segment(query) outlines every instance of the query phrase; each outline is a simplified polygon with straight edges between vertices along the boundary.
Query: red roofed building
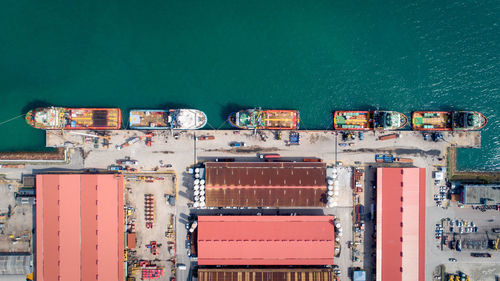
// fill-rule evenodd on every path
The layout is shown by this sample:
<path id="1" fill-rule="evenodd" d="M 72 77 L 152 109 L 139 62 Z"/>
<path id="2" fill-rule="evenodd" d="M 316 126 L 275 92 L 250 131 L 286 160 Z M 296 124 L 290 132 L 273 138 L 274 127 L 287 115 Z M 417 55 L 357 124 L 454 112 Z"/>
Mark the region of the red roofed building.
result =
<path id="1" fill-rule="evenodd" d="M 406 281 L 417 280 L 425 280 L 425 191 L 426 173 L 425 168 L 377 168 L 377 242 L 376 280 Z"/>
<path id="2" fill-rule="evenodd" d="M 332 265 L 334 254 L 334 216 L 199 216 L 198 221 L 198 265 Z"/>
<path id="3" fill-rule="evenodd" d="M 106 174 L 101 175 L 83 174 L 49 174 L 36 176 L 36 192 L 37 196 L 36 213 L 36 281 L 59 281 L 124 280 L 124 240 L 123 179 L 122 175 Z"/>

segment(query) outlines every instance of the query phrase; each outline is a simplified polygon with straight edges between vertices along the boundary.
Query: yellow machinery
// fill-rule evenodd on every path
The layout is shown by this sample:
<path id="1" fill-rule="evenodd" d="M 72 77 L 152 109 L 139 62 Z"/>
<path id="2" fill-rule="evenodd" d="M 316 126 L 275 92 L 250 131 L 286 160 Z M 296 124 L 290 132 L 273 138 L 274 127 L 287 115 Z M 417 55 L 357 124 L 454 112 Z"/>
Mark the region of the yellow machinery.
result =
<path id="1" fill-rule="evenodd" d="M 34 274 L 32 273 L 30 273 L 26 275 L 26 280 L 29 281 L 33 281 L 34 279 Z"/>
<path id="2" fill-rule="evenodd" d="M 496 250 L 497 252 L 500 240 L 500 236 L 498 237 L 497 238 L 494 245 L 494 250 Z"/>

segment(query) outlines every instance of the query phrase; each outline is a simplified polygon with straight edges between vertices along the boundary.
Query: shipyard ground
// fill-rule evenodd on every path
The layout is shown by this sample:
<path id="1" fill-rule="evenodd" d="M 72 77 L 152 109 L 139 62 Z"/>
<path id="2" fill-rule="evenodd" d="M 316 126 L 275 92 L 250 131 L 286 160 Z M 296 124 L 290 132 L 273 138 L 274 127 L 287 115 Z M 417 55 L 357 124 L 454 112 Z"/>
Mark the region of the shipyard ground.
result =
<path id="1" fill-rule="evenodd" d="M 80 134 L 94 135 L 93 132 L 48 131 L 46 141 L 48 147 L 70 147 L 70 161 L 68 165 L 41 163 L 26 166 L 22 169 L 2 169 L 0 173 L 6 174 L 8 178 L 18 179 L 23 174 L 40 173 L 45 171 L 64 170 L 87 171 L 106 170 L 120 159 L 128 157 L 139 162 L 129 167 L 143 173 L 174 173 L 177 180 L 175 212 L 176 226 L 176 262 L 187 266 L 187 270 L 176 271 L 177 280 L 188 280 L 192 273 L 189 267 L 196 265 L 196 260 L 188 257 L 185 244 L 187 231 L 184 226 L 191 214 L 293 214 L 334 214 L 340 219 L 344 231 L 340 243 L 340 256 L 335 258 L 335 262 L 343 272 L 339 280 L 350 280 L 348 273 L 351 267 L 360 267 L 366 269 L 370 280 L 372 271 L 375 267 L 374 249 L 371 239 L 374 223 L 370 221 L 369 208 L 374 199 L 372 188 L 375 168 L 381 166 L 414 166 L 427 168 L 426 271 L 426 280 L 432 280 L 432 274 L 436 266 L 448 263 L 449 254 L 436 249 L 433 231 L 436 221 L 443 217 L 452 216 L 443 212 L 450 211 L 435 206 L 433 196 L 436 186 L 433 179 L 433 172 L 446 165 L 446 151 L 449 146 L 480 148 L 480 132 L 452 133 L 443 133 L 444 139 L 437 142 L 423 139 L 422 134 L 418 132 L 406 131 L 399 132 L 401 137 L 387 140 L 378 140 L 379 136 L 391 133 L 364 132 L 364 140 L 343 141 L 340 133 L 329 131 L 300 131 L 300 145 L 288 145 L 288 132 L 282 132 L 280 141 L 273 131 L 262 132 L 221 130 L 217 131 L 192 131 L 186 132 L 156 131 L 150 146 L 146 146 L 144 139 L 118 150 L 117 147 L 136 137 L 144 136 L 145 132 L 141 131 L 122 130 L 109 132 L 109 147 L 103 146 L 101 140 L 96 144 L 89 141 L 89 137 Z M 341 165 L 348 171 L 352 171 L 351 166 L 362 167 L 365 171 L 364 194 L 359 198 L 366 207 L 365 228 L 361 250 L 362 256 L 359 262 L 352 262 L 352 252 L 347 246 L 348 241 L 353 241 L 352 225 L 353 197 L 349 172 L 341 180 L 341 191 L 338 206 L 333 208 L 269 209 L 197 209 L 189 208 L 193 198 L 192 176 L 187 173 L 187 169 L 200 161 L 212 161 L 218 158 L 232 158 L 238 161 L 261 161 L 259 155 L 267 153 L 279 153 L 284 160 L 301 161 L 305 158 L 319 158 L 331 165 Z M 375 163 L 375 155 L 380 153 L 412 159 L 414 163 L 397 163 L 385 164 Z M 453 266 L 473 266 L 483 262 L 470 259 L 457 259 Z M 132 201 L 138 211 L 143 201 L 141 190 Z M 162 219 L 159 226 L 164 233 L 168 226 L 168 219 Z M 229 145 L 234 142 L 244 142 L 246 146 L 236 148 Z M 500 265 L 500 257 L 496 254 L 489 261 Z M 198 140 L 204 136 L 212 136 L 214 140 Z M 164 198 L 157 198 L 157 204 L 166 204 Z M 147 238 L 142 240 L 141 245 L 149 242 Z M 497 213 L 490 214 L 500 221 Z M 156 191 L 160 197 L 165 191 Z M 134 171 L 128 171 L 127 176 L 133 175 Z M 459 209 L 464 212 L 473 211 L 468 209 Z M 131 185 L 132 190 L 141 188 Z M 159 250 L 167 252 L 165 247 Z M 145 252 L 147 258 L 153 259 Z"/>
<path id="2" fill-rule="evenodd" d="M 174 261 L 175 257 L 175 207 L 170 205 L 166 196 L 174 196 L 176 188 L 176 179 L 174 174 L 170 173 L 163 174 L 157 173 L 153 174 L 145 174 L 136 173 L 132 174 L 125 174 L 125 181 L 127 216 L 127 228 L 136 234 L 136 247 L 129 253 L 128 258 L 129 270 L 133 268 L 132 264 L 142 260 L 147 260 L 156 265 L 164 269 L 163 277 L 157 280 L 169 280 L 172 275 L 172 271 L 175 267 Z M 153 195 L 154 218 L 152 227 L 146 227 L 145 214 L 145 194 Z M 137 281 L 140 280 L 140 270 L 133 271 Z M 157 243 L 158 247 L 156 251 L 150 249 L 152 243 Z"/>

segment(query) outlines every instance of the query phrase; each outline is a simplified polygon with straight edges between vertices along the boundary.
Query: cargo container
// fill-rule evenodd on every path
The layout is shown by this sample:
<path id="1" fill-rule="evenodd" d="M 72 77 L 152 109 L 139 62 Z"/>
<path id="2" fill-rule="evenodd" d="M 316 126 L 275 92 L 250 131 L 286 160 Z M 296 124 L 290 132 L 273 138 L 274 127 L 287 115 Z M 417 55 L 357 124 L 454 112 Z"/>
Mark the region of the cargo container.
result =
<path id="1" fill-rule="evenodd" d="M 379 140 L 386 140 L 398 138 L 399 134 L 393 133 L 395 134 L 384 135 L 379 137 Z"/>
<path id="2" fill-rule="evenodd" d="M 322 162 L 322 159 L 318 158 L 303 158 L 303 162 Z"/>
<path id="3" fill-rule="evenodd" d="M 403 163 L 413 163 L 413 159 L 407 158 L 402 158 L 396 157 L 398 158 L 394 158 L 395 163 L 396 162 Z"/>
<path id="4" fill-rule="evenodd" d="M 215 136 L 202 136 L 198 137 L 198 140 L 214 140 L 215 138 Z"/>
<path id="5" fill-rule="evenodd" d="M 392 163 L 394 162 L 394 158 L 393 155 L 389 154 L 383 155 L 385 154 L 376 154 L 375 159 L 377 163 Z"/>

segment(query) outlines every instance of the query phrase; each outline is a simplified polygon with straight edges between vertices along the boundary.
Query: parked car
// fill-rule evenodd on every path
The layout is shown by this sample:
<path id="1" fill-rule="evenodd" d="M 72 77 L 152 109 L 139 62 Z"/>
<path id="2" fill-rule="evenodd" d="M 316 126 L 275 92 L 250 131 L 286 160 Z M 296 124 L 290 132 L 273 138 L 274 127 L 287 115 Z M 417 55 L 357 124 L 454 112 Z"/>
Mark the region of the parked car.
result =
<path id="1" fill-rule="evenodd" d="M 452 258 L 447 259 L 451 262 L 457 262 L 457 259 L 453 258 Z"/>
<path id="2" fill-rule="evenodd" d="M 177 264 L 177 268 L 180 270 L 186 270 L 187 268 L 185 264 Z"/>

